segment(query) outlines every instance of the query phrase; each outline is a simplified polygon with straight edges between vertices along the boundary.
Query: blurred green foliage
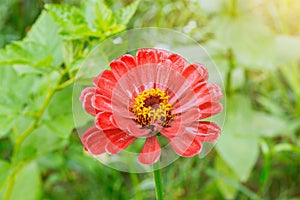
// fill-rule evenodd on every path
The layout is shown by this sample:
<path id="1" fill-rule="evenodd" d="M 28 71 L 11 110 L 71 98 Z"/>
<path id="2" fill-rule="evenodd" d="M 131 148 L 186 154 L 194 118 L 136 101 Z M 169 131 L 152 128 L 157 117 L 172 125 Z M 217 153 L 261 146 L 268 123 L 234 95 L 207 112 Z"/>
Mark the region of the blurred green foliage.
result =
<path id="1" fill-rule="evenodd" d="M 184 0 L 176 1 L 166 0 L 133 2 L 124 0 L 54 1 L 31 1 L 5 0 L 0 6 L 0 43 L 3 47 L 0 51 L 0 199 L 140 199 L 155 199 L 154 186 L 151 174 L 130 174 L 117 171 L 100 164 L 85 154 L 74 128 L 72 116 L 72 87 L 78 67 L 94 46 L 106 38 L 127 28 L 147 27 L 151 26 L 158 27 L 171 28 L 187 34 L 200 43 L 209 53 L 215 62 L 223 77 L 226 91 L 226 119 L 221 136 L 214 151 L 202 160 L 197 157 L 189 159 L 181 158 L 171 165 L 162 170 L 166 199 L 299 199 L 300 178 L 299 174 L 300 162 L 300 26 L 300 2 L 295 0 L 278 1 L 246 0 Z"/>

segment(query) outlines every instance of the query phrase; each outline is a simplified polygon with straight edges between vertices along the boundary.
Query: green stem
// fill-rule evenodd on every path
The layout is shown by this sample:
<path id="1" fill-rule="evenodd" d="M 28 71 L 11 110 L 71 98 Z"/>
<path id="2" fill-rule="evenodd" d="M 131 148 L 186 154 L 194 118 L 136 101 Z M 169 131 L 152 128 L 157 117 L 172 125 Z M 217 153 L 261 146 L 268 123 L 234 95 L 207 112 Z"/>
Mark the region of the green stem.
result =
<path id="1" fill-rule="evenodd" d="M 163 200 L 163 190 L 162 181 L 161 172 L 159 164 L 159 160 L 155 165 L 154 163 L 154 168 L 153 175 L 154 173 L 154 178 L 156 193 L 156 200 Z"/>
<path id="2" fill-rule="evenodd" d="M 235 67 L 235 64 L 234 57 L 233 53 L 231 49 L 229 49 L 228 52 L 227 56 L 229 68 L 226 75 L 226 82 L 225 89 L 227 94 L 230 95 L 232 91 L 230 90 L 232 90 L 231 86 L 232 78 L 232 72 Z"/>
<path id="3" fill-rule="evenodd" d="M 269 177 L 270 170 L 271 164 L 271 152 L 267 143 L 265 140 L 261 139 L 260 142 L 261 147 L 264 159 L 262 172 L 260 178 L 260 185 L 259 194 L 263 197 L 265 190 Z"/>

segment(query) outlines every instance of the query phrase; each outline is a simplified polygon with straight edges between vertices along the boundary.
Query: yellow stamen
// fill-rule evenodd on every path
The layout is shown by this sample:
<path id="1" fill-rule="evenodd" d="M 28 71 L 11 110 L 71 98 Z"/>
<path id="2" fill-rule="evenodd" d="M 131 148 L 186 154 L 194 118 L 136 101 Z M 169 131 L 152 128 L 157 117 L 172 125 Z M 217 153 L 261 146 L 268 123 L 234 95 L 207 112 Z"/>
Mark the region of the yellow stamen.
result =
<path id="1" fill-rule="evenodd" d="M 173 108 L 172 107 L 172 103 L 171 105 L 168 101 L 169 97 L 166 92 L 158 88 L 156 89 L 153 88 L 148 90 L 144 90 L 140 95 L 139 93 L 135 99 L 134 97 L 134 103 L 130 107 L 130 111 L 134 113 L 135 119 L 136 123 L 137 122 L 144 127 L 144 126 L 148 126 L 156 124 L 158 124 L 165 127 L 169 125 L 172 120 L 174 119 L 174 115 L 171 112 Z"/>

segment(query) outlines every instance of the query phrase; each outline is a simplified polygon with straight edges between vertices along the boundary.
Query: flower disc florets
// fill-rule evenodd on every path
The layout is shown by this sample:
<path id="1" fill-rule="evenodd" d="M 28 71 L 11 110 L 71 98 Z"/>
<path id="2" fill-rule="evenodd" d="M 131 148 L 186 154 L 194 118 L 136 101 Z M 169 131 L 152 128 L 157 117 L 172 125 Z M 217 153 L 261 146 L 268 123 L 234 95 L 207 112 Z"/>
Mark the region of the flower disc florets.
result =
<path id="1" fill-rule="evenodd" d="M 164 127 L 167 127 L 170 123 L 173 120 L 174 116 L 172 113 L 172 106 L 173 105 L 168 102 L 169 97 L 166 92 L 158 88 L 156 89 L 153 88 L 148 90 L 144 90 L 140 95 L 139 93 L 135 99 L 134 97 L 134 104 L 132 104 L 129 108 L 131 112 L 133 112 L 135 117 L 134 120 L 138 123 L 144 127 L 148 127 L 152 129 L 154 128 L 154 124 L 157 124 Z"/>

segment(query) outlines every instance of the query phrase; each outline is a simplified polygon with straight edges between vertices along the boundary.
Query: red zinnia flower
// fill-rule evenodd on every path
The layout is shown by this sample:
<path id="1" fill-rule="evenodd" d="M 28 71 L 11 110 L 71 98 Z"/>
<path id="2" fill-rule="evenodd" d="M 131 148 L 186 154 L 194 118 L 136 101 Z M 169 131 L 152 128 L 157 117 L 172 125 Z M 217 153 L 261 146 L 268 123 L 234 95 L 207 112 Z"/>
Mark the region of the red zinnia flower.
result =
<path id="1" fill-rule="evenodd" d="M 200 153 L 202 146 L 202 142 L 215 142 L 220 133 L 220 127 L 215 123 L 201 120 L 216 114 L 222 111 L 222 104 L 217 102 L 223 95 L 221 89 L 218 85 L 207 82 L 208 78 L 208 73 L 205 67 L 200 64 L 193 64 L 186 66 L 186 61 L 180 56 L 176 54 L 170 54 L 164 50 L 150 49 L 141 49 L 137 51 L 136 57 L 129 55 L 124 55 L 110 63 L 111 70 L 105 70 L 92 80 L 94 87 L 89 87 L 83 90 L 80 97 L 84 110 L 95 117 L 95 125 L 86 131 L 82 137 L 82 141 L 86 150 L 90 153 L 94 155 L 105 153 L 116 154 L 123 150 L 140 137 L 146 138 L 144 145 L 138 157 L 139 162 L 143 164 L 153 164 L 160 158 L 161 148 L 158 139 L 158 135 L 162 135 L 167 138 L 175 152 L 181 156 L 190 157 Z"/>

